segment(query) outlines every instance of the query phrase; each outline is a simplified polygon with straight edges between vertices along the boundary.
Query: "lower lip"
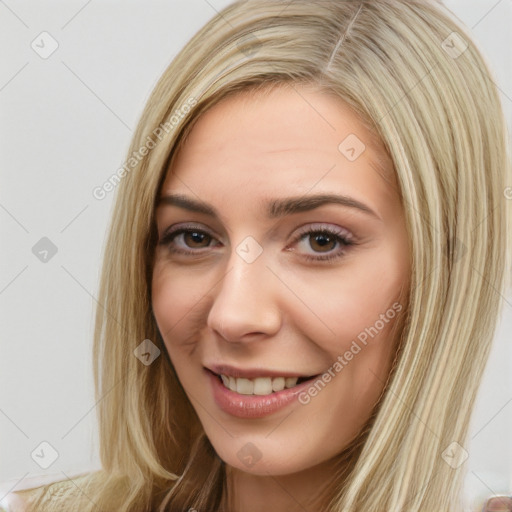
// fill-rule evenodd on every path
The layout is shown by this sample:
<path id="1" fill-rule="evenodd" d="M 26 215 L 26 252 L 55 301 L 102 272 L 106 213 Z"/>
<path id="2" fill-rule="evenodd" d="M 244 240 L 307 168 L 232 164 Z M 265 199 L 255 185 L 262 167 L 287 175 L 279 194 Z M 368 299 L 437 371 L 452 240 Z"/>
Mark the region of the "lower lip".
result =
<path id="1" fill-rule="evenodd" d="M 296 386 L 266 395 L 245 395 L 234 392 L 224 386 L 219 377 L 210 371 L 205 369 L 210 381 L 212 387 L 214 400 L 221 410 L 233 416 L 241 418 L 261 418 L 272 414 L 284 408 L 290 404 L 297 401 L 298 395 L 306 388 L 311 385 L 311 381 L 316 377 L 307 380 Z"/>

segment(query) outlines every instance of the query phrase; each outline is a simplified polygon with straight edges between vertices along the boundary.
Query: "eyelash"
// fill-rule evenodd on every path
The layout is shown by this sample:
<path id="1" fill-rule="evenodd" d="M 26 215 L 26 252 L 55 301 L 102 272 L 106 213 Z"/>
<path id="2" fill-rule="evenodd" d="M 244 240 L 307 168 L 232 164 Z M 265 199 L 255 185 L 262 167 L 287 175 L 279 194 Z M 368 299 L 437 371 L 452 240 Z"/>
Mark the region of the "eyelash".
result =
<path id="1" fill-rule="evenodd" d="M 320 261 L 330 261 L 344 256 L 348 247 L 355 245 L 354 241 L 344 236 L 338 231 L 332 228 L 326 227 L 320 228 L 310 229 L 302 232 L 293 239 L 293 244 L 295 244 L 303 239 L 312 234 L 319 234 L 328 235 L 334 237 L 335 241 L 344 246 L 344 249 L 336 253 L 318 257 L 318 256 L 305 255 L 304 258 L 309 261 L 319 262 Z M 215 237 L 206 231 L 192 227 L 188 228 L 178 228 L 177 230 L 164 234 L 158 244 L 163 246 L 167 246 L 172 253 L 176 253 L 184 255 L 197 255 L 197 251 L 185 251 L 181 249 L 172 248 L 171 244 L 176 237 L 182 234 L 195 233 L 203 234 L 213 239 Z"/>

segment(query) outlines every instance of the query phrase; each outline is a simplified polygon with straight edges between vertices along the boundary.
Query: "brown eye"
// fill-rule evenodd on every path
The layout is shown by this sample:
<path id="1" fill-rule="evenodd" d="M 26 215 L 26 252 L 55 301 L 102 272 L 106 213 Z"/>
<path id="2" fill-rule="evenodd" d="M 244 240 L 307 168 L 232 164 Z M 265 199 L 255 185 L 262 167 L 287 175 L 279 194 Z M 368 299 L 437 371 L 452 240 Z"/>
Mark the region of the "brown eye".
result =
<path id="1" fill-rule="evenodd" d="M 310 246 L 316 251 L 327 252 L 335 248 L 337 241 L 335 236 L 322 232 L 313 236 L 312 234 L 308 235 L 310 238 Z"/>
<path id="2" fill-rule="evenodd" d="M 183 228 L 164 234 L 158 244 L 159 245 L 168 247 L 171 252 L 185 254 L 192 254 L 197 251 L 187 249 L 199 249 L 208 248 L 214 238 L 208 233 L 202 230 L 191 228 Z"/>
<path id="3" fill-rule="evenodd" d="M 308 230 L 304 230 L 295 238 L 294 243 L 300 249 L 296 251 L 303 255 L 306 260 L 315 262 L 327 261 L 344 256 L 355 242 L 354 238 L 348 230 L 341 228 L 334 228 L 321 225 L 315 229 L 310 227 Z"/>
<path id="4" fill-rule="evenodd" d="M 188 247 L 207 247 L 211 238 L 208 234 L 200 231 L 183 231 L 183 239 Z M 206 240 L 206 246 L 205 242 Z"/>

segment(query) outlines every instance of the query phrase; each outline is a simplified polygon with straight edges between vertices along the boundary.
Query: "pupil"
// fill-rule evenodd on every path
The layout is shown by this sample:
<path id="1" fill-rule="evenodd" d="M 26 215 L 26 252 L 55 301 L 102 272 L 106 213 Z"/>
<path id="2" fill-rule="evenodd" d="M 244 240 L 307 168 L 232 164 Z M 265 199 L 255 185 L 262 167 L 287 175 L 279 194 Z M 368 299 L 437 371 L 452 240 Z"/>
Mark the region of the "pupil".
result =
<path id="1" fill-rule="evenodd" d="M 206 235 L 202 233 L 194 232 L 189 232 L 188 234 L 192 240 L 193 243 L 199 243 L 199 244 L 203 241 L 204 241 Z"/>
<path id="2" fill-rule="evenodd" d="M 314 237 L 315 243 L 318 244 L 321 248 L 325 248 L 325 246 L 332 242 L 330 235 L 320 234 Z"/>

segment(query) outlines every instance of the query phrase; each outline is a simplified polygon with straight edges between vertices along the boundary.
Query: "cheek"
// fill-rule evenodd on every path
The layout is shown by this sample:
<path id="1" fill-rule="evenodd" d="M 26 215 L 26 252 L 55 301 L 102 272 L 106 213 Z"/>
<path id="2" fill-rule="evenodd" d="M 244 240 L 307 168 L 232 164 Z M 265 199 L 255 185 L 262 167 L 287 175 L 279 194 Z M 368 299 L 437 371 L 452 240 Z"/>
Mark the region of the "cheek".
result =
<path id="1" fill-rule="evenodd" d="M 353 341 L 357 340 L 361 344 L 375 347 L 386 342 L 406 305 L 402 303 L 401 293 L 406 287 L 408 276 L 407 263 L 401 260 L 391 248 L 387 251 L 383 250 L 362 252 L 336 271 L 320 272 L 313 278 L 297 277 L 294 286 L 304 303 L 308 306 L 309 312 L 304 313 L 304 307 L 298 306 L 294 315 L 295 321 L 300 321 L 302 330 L 326 350 L 332 354 L 342 354 L 351 347 Z"/>
<path id="2" fill-rule="evenodd" d="M 201 365 L 191 365 L 191 361 L 198 357 L 197 350 L 200 330 L 204 324 L 203 312 L 205 301 L 201 301 L 207 288 L 204 283 L 204 279 L 194 281 L 194 277 L 189 272 L 177 271 L 164 262 L 155 265 L 152 281 L 152 309 L 160 333 L 179 380 L 183 386 L 186 394 L 191 391 L 195 394 L 200 382 L 198 378 L 201 369 Z"/>
<path id="3" fill-rule="evenodd" d="M 187 338 L 192 339 L 195 333 L 194 326 L 194 318 L 198 323 L 202 310 L 202 299 L 205 292 L 208 288 L 203 277 L 194 279 L 193 272 L 173 271 L 169 265 L 162 261 L 156 263 L 153 273 L 152 284 L 152 309 L 159 329 L 170 354 L 176 343 L 187 345 Z"/>

